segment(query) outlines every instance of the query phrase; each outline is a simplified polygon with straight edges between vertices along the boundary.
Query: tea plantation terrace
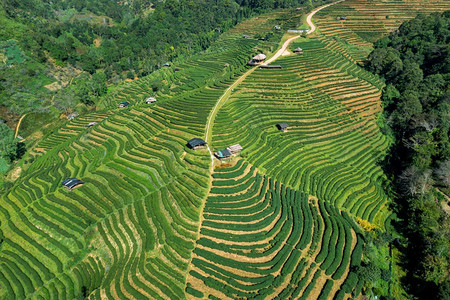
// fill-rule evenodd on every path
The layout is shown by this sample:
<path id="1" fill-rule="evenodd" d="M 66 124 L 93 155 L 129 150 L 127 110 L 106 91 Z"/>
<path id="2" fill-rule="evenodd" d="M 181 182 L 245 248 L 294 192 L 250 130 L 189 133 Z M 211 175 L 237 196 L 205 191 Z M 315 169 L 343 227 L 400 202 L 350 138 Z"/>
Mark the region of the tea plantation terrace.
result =
<path id="1" fill-rule="evenodd" d="M 247 20 L 221 35 L 211 47 L 199 55 L 176 64 L 180 71 L 164 68 L 145 77 L 118 87 L 104 98 L 97 111 L 82 115 L 49 132 L 28 154 L 32 160 L 11 188 L 4 192 L 0 209 L 0 299 L 80 299 L 110 299 L 257 298 L 347 299 L 359 297 L 364 283 L 354 271 L 361 263 L 364 240 L 362 229 L 353 220 L 358 217 L 382 227 L 389 218 L 388 197 L 384 189 L 385 175 L 378 164 L 388 144 L 376 123 L 377 114 L 381 111 L 380 101 L 381 81 L 358 66 L 356 62 L 366 57 L 371 39 L 422 10 L 428 12 L 449 7 L 449 1 L 347 0 L 316 14 L 321 34 L 294 42 L 289 50 L 304 48 L 304 55 L 287 55 L 278 60 L 284 69 L 256 69 L 238 84 L 225 104 L 217 112 L 209 145 L 215 149 L 227 149 L 239 143 L 245 148 L 244 159 L 235 158 L 211 172 L 211 158 L 207 150 L 192 150 L 186 143 L 190 138 L 204 136 L 209 113 L 240 74 L 248 70 L 249 53 L 260 53 L 271 43 L 241 36 L 274 33 L 274 25 L 295 29 L 300 14 L 280 10 Z M 81 178 L 88 183 L 70 191 L 60 188 L 62 180 Z M 289 130 L 281 135 L 274 124 L 289 123 Z M 151 106 L 145 102 L 150 94 L 159 101 Z M 119 101 L 129 103 L 129 109 L 116 109 Z M 377 18 L 363 24 L 372 9 Z M 347 21 L 336 21 L 335 16 L 349 16 Z M 155 82 L 165 82 L 161 87 L 154 88 Z M 89 122 L 97 122 L 94 127 L 86 127 Z"/>
<path id="2" fill-rule="evenodd" d="M 232 167 L 216 169 L 213 174 L 213 184 L 204 209 L 204 219 L 201 226 L 200 237 L 196 243 L 186 291 L 197 298 L 209 297 L 215 299 L 250 298 L 257 297 L 273 299 L 277 298 L 326 299 L 334 297 L 341 300 L 350 295 L 354 297 L 359 295 L 362 283 L 350 269 L 359 265 L 361 261 L 363 242 L 362 232 L 347 213 L 338 210 L 328 203 L 292 189 L 269 177 L 260 174 L 257 169 L 241 159 Z"/>
<path id="3" fill-rule="evenodd" d="M 258 67 L 261 69 L 282 69 L 282 65 L 262 65 Z"/>
<path id="4" fill-rule="evenodd" d="M 74 299 L 86 293 L 92 298 L 125 299 L 184 298 L 187 271 L 199 229 L 202 207 L 208 193 L 210 176 L 210 155 L 205 151 L 194 151 L 185 145 L 190 136 L 204 136 L 207 112 L 213 108 L 217 100 L 234 80 L 234 75 L 244 71 L 248 56 L 259 41 L 252 39 L 242 39 L 238 25 L 233 33 L 224 33 L 207 52 L 183 63 L 178 73 L 166 68 L 119 88 L 105 98 L 98 111 L 82 115 L 59 127 L 42 139 L 30 153 L 34 161 L 21 175 L 14 186 L 2 197 L 1 218 L 2 245 L 0 251 L 0 298 L 15 299 L 35 298 Z M 70 193 L 57 187 L 66 178 L 81 178 L 91 184 L 84 184 Z M 145 102 L 148 94 L 154 94 L 151 83 L 156 79 L 166 81 L 169 88 L 162 87 L 155 96 L 159 101 L 150 108 Z M 130 109 L 116 110 L 118 101 L 130 103 Z M 93 128 L 85 126 L 90 122 L 98 122 Z M 243 25 L 248 30 L 251 24 L 247 21 Z M 277 17 L 282 13 L 270 14 Z"/>

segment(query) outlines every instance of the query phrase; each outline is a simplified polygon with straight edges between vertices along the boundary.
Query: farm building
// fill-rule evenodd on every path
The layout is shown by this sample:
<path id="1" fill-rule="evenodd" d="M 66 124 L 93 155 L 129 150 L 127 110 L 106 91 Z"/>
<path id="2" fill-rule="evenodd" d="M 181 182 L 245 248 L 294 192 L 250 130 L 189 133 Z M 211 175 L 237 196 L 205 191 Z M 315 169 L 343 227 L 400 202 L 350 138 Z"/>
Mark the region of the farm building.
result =
<path id="1" fill-rule="evenodd" d="M 236 154 L 240 152 L 243 148 L 240 144 L 237 144 L 227 147 L 227 150 L 233 154 Z"/>
<path id="2" fill-rule="evenodd" d="M 305 33 L 309 31 L 309 29 L 290 29 L 286 31 L 289 33 L 302 33 L 306 32 Z"/>
<path id="3" fill-rule="evenodd" d="M 300 7 L 298 7 L 297 6 L 296 11 L 302 11 L 302 8 Z"/>
<path id="4" fill-rule="evenodd" d="M 165 67 L 170 67 L 171 65 L 171 64 L 167 62 L 162 66 Z"/>
<path id="5" fill-rule="evenodd" d="M 254 57 L 253 58 L 252 60 L 256 62 L 261 62 L 265 60 L 266 59 L 266 55 L 261 53 L 259 54 Z"/>
<path id="6" fill-rule="evenodd" d="M 248 35 L 244 34 L 243 37 L 244 39 L 248 39 L 251 37 Z"/>
<path id="7" fill-rule="evenodd" d="M 67 117 L 68 120 L 72 120 L 76 118 L 76 117 L 80 115 L 76 112 L 69 114 Z"/>
<path id="8" fill-rule="evenodd" d="M 273 28 L 276 30 L 281 30 L 281 27 L 278 25 L 277 25 Z"/>
<path id="9" fill-rule="evenodd" d="M 294 53 L 301 54 L 303 54 L 303 49 L 299 47 L 295 49 L 294 48 Z"/>
<path id="10" fill-rule="evenodd" d="M 174 68 L 174 72 L 177 72 L 181 70 L 178 68 Z"/>
<path id="11" fill-rule="evenodd" d="M 223 159 L 228 158 L 233 154 L 227 149 L 223 149 L 225 150 L 221 150 L 214 153 L 214 155 L 219 159 Z"/>
<path id="12" fill-rule="evenodd" d="M 257 55 L 252 58 L 252 60 L 250 60 L 247 64 L 251 66 L 253 66 L 257 65 L 261 63 L 266 59 L 266 55 L 261 53 Z"/>
<path id="13" fill-rule="evenodd" d="M 84 182 L 79 179 L 75 178 L 69 178 L 62 181 L 62 185 L 64 185 L 67 189 L 71 190 L 80 185 L 84 184 Z"/>
<path id="14" fill-rule="evenodd" d="M 262 65 L 258 68 L 265 69 L 280 69 L 283 67 L 280 65 Z"/>
<path id="15" fill-rule="evenodd" d="M 148 97 L 150 98 L 147 98 L 145 102 L 148 104 L 153 103 L 157 101 L 156 98 L 152 97 Z"/>
<path id="16" fill-rule="evenodd" d="M 91 127 L 97 125 L 97 122 L 90 122 L 88 125 L 88 127 Z"/>
<path id="17" fill-rule="evenodd" d="M 339 16 L 341 17 L 336 17 L 336 20 L 345 20 L 348 18 L 344 16 Z"/>
<path id="18" fill-rule="evenodd" d="M 129 102 L 125 101 L 121 102 L 120 102 L 118 106 L 118 108 L 124 108 L 129 106 Z"/>
<path id="19" fill-rule="evenodd" d="M 280 123 L 276 124 L 276 126 L 278 129 L 283 131 L 284 132 L 288 130 L 286 129 L 290 126 L 286 123 Z"/>
<path id="20" fill-rule="evenodd" d="M 202 139 L 198 138 L 193 138 L 187 142 L 187 146 L 192 149 L 194 150 L 203 148 L 205 147 L 207 143 Z"/>

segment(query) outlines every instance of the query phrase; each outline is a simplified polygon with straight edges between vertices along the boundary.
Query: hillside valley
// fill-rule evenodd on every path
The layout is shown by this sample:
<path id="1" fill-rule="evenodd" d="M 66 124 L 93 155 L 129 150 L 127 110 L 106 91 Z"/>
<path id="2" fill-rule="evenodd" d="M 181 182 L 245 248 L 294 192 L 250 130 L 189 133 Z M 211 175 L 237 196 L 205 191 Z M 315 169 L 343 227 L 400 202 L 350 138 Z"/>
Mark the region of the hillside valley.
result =
<path id="1" fill-rule="evenodd" d="M 450 2 L 434 0 L 348 0 L 333 2 L 267 1 L 133 1 L 129 3 L 61 1 L 57 4 L 31 0 L 27 2 L 3 1 L 1 21 L 15 30 L 0 29 L 4 54 L 0 57 L 3 113 L 10 116 L 2 130 L 3 142 L 1 168 L 4 164 L 0 210 L 0 299 L 424 299 L 426 295 L 443 299 L 450 294 L 448 267 L 449 223 L 445 208 L 450 194 L 448 141 Z M 49 30 L 35 30 L 38 23 Z M 24 39 L 23 32 L 37 35 Z M 413 262 L 423 255 L 426 262 Z M 19 144 L 13 135 L 22 135 Z"/>

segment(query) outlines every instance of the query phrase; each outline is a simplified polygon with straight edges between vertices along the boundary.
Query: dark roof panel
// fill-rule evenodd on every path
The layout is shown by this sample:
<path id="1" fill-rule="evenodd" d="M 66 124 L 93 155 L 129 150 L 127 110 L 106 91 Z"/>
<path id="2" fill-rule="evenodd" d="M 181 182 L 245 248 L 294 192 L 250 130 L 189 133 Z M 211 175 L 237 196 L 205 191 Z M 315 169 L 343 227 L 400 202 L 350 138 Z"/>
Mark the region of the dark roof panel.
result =
<path id="1" fill-rule="evenodd" d="M 279 123 L 276 125 L 278 129 L 282 130 L 287 128 L 290 126 L 286 123 Z"/>
<path id="2" fill-rule="evenodd" d="M 190 140 L 189 139 L 188 143 L 187 143 L 190 148 L 194 148 L 194 147 L 206 145 L 206 142 L 202 139 L 198 138 L 194 138 Z"/>
<path id="3" fill-rule="evenodd" d="M 62 181 L 62 183 L 63 185 L 71 189 L 80 184 L 81 184 L 85 183 L 79 179 L 75 178 L 69 178 Z"/>
<path id="4" fill-rule="evenodd" d="M 261 65 L 260 68 L 263 69 L 281 69 L 282 67 L 282 65 Z"/>

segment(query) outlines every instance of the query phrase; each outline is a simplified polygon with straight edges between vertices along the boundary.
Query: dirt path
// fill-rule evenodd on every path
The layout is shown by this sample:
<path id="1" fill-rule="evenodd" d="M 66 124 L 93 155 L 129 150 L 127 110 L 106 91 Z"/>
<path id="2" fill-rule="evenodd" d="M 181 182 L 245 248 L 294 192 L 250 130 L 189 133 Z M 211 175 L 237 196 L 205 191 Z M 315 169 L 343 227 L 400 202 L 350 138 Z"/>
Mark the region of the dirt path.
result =
<path id="1" fill-rule="evenodd" d="M 206 128 L 206 134 L 205 141 L 209 144 L 212 139 L 212 125 L 213 127 L 215 117 L 220 109 L 230 96 L 233 89 L 237 86 L 250 74 L 258 67 L 254 67 L 249 70 L 236 80 L 224 93 L 218 100 L 216 104 L 208 116 L 208 120 Z M 292 41 L 300 37 L 300 35 L 292 37 L 285 41 L 280 49 L 276 52 L 274 56 L 269 59 L 265 62 L 265 65 L 269 64 L 277 59 L 283 55 Z M 320 7 L 314 10 L 307 16 L 306 20 L 307 24 L 311 27 L 307 34 L 312 34 L 316 30 L 316 26 L 312 22 L 312 17 L 319 11 L 327 7 L 346 0 L 339 0 L 339 1 L 328 4 Z M 208 145 L 208 150 L 211 156 L 212 164 L 213 165 L 214 158 L 213 154 L 211 150 Z"/>
<path id="2" fill-rule="evenodd" d="M 310 30 L 307 34 L 311 34 L 312 33 L 316 30 L 316 26 L 314 25 L 312 21 L 312 17 L 319 11 L 329 6 L 345 1 L 346 0 L 340 0 L 335 2 L 334 2 L 320 7 L 314 10 L 307 16 L 306 21 L 308 25 L 311 29 Z"/>
<path id="3" fill-rule="evenodd" d="M 314 10 L 307 16 L 306 21 L 308 25 L 311 29 L 306 33 L 307 35 L 311 34 L 315 32 L 316 28 L 312 21 L 312 17 L 319 11 L 327 7 L 341 2 L 346 0 L 340 0 L 320 7 Z M 284 51 L 285 52 L 292 41 L 300 37 L 301 37 L 301 35 L 297 35 L 297 36 L 292 37 L 285 41 L 282 46 L 276 53 L 274 56 L 267 60 L 264 64 L 267 65 L 271 63 L 277 59 L 281 56 L 283 56 Z"/>
<path id="4" fill-rule="evenodd" d="M 250 69 L 238 78 L 229 86 L 218 100 L 213 108 L 210 113 L 207 120 L 205 136 L 205 140 L 207 144 L 207 148 L 210 154 L 211 159 L 210 174 L 212 174 L 214 170 L 214 155 L 210 147 L 210 144 L 212 140 L 212 128 L 216 116 L 221 107 L 223 106 L 230 97 L 234 89 L 249 75 L 256 70 L 260 66 L 257 66 Z M 287 49 L 292 41 L 293 41 L 301 36 L 297 35 L 286 40 L 278 51 L 269 59 L 265 63 L 266 65 L 269 64 L 285 54 L 285 55 L 289 52 Z M 316 31 L 316 26 L 312 22 L 312 16 L 320 10 L 345 0 L 340 0 L 320 7 L 314 10 L 308 15 L 306 20 L 308 25 L 311 27 L 307 34 L 311 34 Z M 198 228 L 197 237 L 200 237 L 200 231 L 202 224 L 204 220 L 203 215 L 204 208 L 206 203 L 206 198 L 202 204 L 200 208 L 200 223 Z M 189 261 L 189 267 L 186 273 L 186 276 L 189 277 L 189 273 L 192 268 L 192 255 Z M 209 185 L 209 192 L 212 186 L 212 177 L 211 175 Z M 186 283 L 189 281 L 187 279 Z"/>
<path id="5" fill-rule="evenodd" d="M 14 138 L 17 138 L 20 126 L 23 119 L 27 114 L 25 114 L 21 116 L 16 126 L 16 128 Z"/>

